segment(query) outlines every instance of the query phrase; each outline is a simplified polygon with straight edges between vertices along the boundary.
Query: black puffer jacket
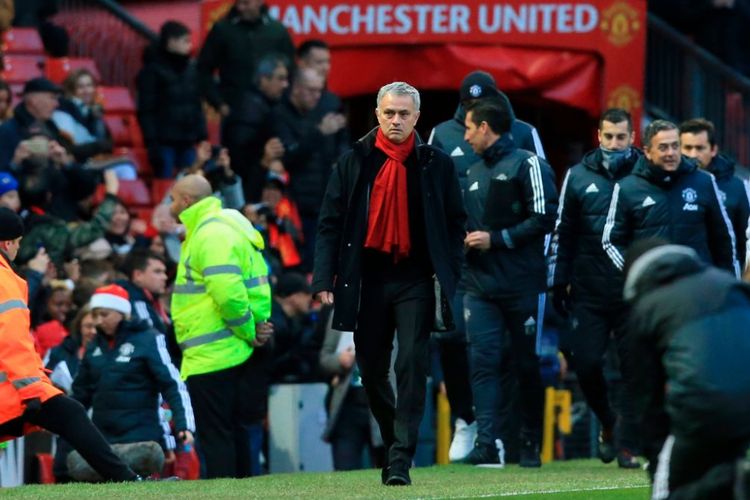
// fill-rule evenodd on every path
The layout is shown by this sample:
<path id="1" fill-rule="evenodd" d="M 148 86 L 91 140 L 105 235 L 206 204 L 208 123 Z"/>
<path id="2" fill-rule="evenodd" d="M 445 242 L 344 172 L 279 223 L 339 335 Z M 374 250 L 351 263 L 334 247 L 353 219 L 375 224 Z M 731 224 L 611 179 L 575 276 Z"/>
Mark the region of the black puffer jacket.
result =
<path id="1" fill-rule="evenodd" d="M 353 148 L 339 159 L 329 181 L 320 214 L 315 251 L 314 273 L 312 284 L 313 292 L 333 291 L 336 305 L 333 320 L 333 328 L 344 331 L 352 331 L 356 325 L 360 294 L 360 281 L 362 276 L 364 242 L 366 237 L 370 184 L 374 179 L 367 178 L 364 171 L 368 160 L 379 152 L 375 147 L 376 128 L 354 144 Z M 422 200 L 410 200 L 410 205 L 415 201 L 422 204 L 424 218 L 423 231 L 430 263 L 448 300 L 454 295 L 461 268 L 465 221 L 466 217 L 456 174 L 449 157 L 434 147 L 424 144 L 417 135 L 414 151 L 405 164 L 418 167 L 416 174 L 421 181 L 417 187 Z"/>
<path id="2" fill-rule="evenodd" d="M 745 233 L 750 215 L 750 202 L 747 182 L 735 175 L 735 162 L 722 155 L 717 155 L 706 169 L 715 176 L 718 188 L 734 230 L 738 260 L 741 266 L 745 265 L 746 255 L 746 237 Z"/>
<path id="3" fill-rule="evenodd" d="M 187 56 L 171 53 L 159 48 L 152 47 L 144 53 L 144 67 L 137 76 L 138 104 L 138 118 L 147 147 L 153 147 L 157 145 L 178 146 L 188 146 L 207 138 L 206 124 L 202 106 L 196 64 Z"/>
<path id="4" fill-rule="evenodd" d="M 569 169 L 564 180 L 560 197 L 560 203 L 551 252 L 550 278 L 553 286 L 572 286 L 572 293 L 578 301 L 588 304 L 604 305 L 620 299 L 623 277 L 603 250 L 601 240 L 615 184 L 630 173 L 641 154 L 633 148 L 620 166 L 613 172 L 604 167 L 601 149 L 597 148 L 585 155 L 581 162 Z"/>
<path id="5" fill-rule="evenodd" d="M 460 103 L 453 118 L 435 126 L 430 135 L 428 142 L 449 155 L 453 161 L 459 177 L 462 188 L 465 188 L 466 175 L 469 167 L 481 159 L 475 154 L 470 145 L 464 140 L 466 111 Z M 511 135 L 517 148 L 529 151 L 544 159 L 545 155 L 537 130 L 529 123 L 516 119 L 509 101 L 505 93 L 500 93 L 501 98 L 506 101 L 512 115 Z"/>
<path id="6" fill-rule="evenodd" d="M 145 321 L 124 321 L 119 324 L 112 347 L 105 335 L 99 334 L 88 346 L 73 385 L 74 397 L 87 408 L 93 408 L 93 422 L 110 443 L 129 443 L 141 441 L 159 441 L 165 449 L 174 448 L 174 439 L 163 431 L 159 415 L 159 393 L 170 406 L 177 431 L 189 430 L 194 432 L 195 426 L 192 408 L 187 390 L 171 360 L 167 351 L 164 336 L 149 328 Z"/>
<path id="7" fill-rule="evenodd" d="M 736 280 L 726 272 L 706 266 L 695 253 L 683 246 L 664 246 L 650 251 L 634 263 L 628 276 L 625 292 L 635 299 L 626 337 L 630 343 L 631 358 L 638 361 L 638 369 L 634 371 L 634 409 L 641 418 L 641 435 L 646 456 L 651 460 L 655 459 L 667 434 L 704 441 L 746 440 L 750 434 L 750 371 L 746 368 L 750 353 L 750 338 L 747 334 L 747 326 L 750 322 L 750 286 Z"/>
<path id="8" fill-rule="evenodd" d="M 636 164 L 631 175 L 618 182 L 614 189 L 611 204 L 602 238 L 603 249 L 616 267 L 622 271 L 624 260 L 623 256 L 629 245 L 637 240 L 654 237 L 664 238 L 671 243 L 692 247 L 704 261 L 738 274 L 739 270 L 735 254 L 734 233 L 724 208 L 713 176 L 701 170 L 684 156 L 676 172 L 667 172 L 652 164 L 644 156 Z"/>
<path id="9" fill-rule="evenodd" d="M 553 230 L 558 204 L 558 198 L 553 170 L 545 161 L 532 153 L 516 148 L 508 135 L 502 137 L 484 152 L 482 160 L 469 168 L 464 199 L 468 216 L 468 231 L 486 231 L 490 233 L 491 248 L 486 251 L 474 249 L 467 251 L 462 283 L 468 294 L 486 298 L 494 298 L 541 292 L 546 289 L 547 266 L 545 261 L 546 247 L 546 236 Z M 511 198 L 510 192 L 517 193 Z"/>

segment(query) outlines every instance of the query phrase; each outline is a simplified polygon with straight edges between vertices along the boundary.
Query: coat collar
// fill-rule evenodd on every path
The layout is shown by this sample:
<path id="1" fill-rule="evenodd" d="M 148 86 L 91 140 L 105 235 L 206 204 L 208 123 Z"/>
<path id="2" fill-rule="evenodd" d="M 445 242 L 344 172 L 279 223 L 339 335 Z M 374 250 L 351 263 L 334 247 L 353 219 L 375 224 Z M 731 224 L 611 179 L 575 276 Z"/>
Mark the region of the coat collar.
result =
<path id="1" fill-rule="evenodd" d="M 179 216 L 180 221 L 185 225 L 187 234 L 192 233 L 198 226 L 202 222 L 206 219 L 217 214 L 221 211 L 221 201 L 217 198 L 213 196 L 209 196 L 191 206 L 182 212 Z"/>
<path id="2" fill-rule="evenodd" d="M 368 156 L 375 147 L 375 143 L 378 127 L 375 127 L 369 132 L 354 144 L 354 148 L 360 152 L 364 156 Z M 415 137 L 415 153 L 417 161 L 419 161 L 421 157 L 420 150 L 425 144 L 416 130 L 414 131 Z"/>

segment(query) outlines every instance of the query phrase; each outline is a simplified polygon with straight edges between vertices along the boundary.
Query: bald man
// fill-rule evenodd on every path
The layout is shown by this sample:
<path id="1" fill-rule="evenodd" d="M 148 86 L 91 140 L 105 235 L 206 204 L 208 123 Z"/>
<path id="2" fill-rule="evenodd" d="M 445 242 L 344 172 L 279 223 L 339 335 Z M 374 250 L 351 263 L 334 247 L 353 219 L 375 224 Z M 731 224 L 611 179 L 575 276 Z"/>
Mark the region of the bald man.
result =
<path id="1" fill-rule="evenodd" d="M 241 213 L 232 209 L 222 209 L 220 200 L 211 195 L 211 187 L 207 180 L 197 175 L 188 175 L 177 182 L 173 189 L 171 211 L 186 226 L 186 238 L 182 245 L 172 300 L 172 313 L 177 341 L 183 354 L 181 374 L 187 385 L 195 414 L 198 442 L 205 461 L 205 478 L 250 476 L 251 453 L 248 426 L 256 423 L 257 415 L 264 415 L 266 395 L 262 390 L 264 372 L 253 362 L 255 349 L 265 344 L 273 330 L 268 320 L 271 312 L 271 295 L 266 264 L 261 252 L 265 244 L 260 234 Z"/>
<path id="2" fill-rule="evenodd" d="M 311 271 L 317 231 L 317 221 L 333 163 L 350 147 L 344 114 L 336 112 L 321 113 L 319 103 L 325 89 L 325 78 L 314 68 L 301 68 L 295 73 L 289 94 L 283 98 L 276 111 L 279 136 L 284 146 L 283 164 L 290 174 L 289 190 L 296 203 L 303 225 L 304 242 L 302 267 L 306 271 Z"/>

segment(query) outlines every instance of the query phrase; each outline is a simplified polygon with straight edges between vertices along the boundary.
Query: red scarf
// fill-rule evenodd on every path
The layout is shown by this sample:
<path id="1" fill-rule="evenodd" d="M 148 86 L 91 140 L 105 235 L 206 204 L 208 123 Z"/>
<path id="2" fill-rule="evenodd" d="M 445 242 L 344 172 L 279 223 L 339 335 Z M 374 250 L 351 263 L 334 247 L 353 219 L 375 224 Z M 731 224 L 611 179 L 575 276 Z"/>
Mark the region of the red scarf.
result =
<path id="1" fill-rule="evenodd" d="M 375 146 L 386 154 L 387 158 L 375 179 L 370 198 L 368 228 L 365 247 L 375 249 L 385 253 L 392 254 L 395 263 L 408 256 L 410 249 L 410 236 L 406 169 L 404 162 L 412 152 L 415 142 L 414 132 L 402 144 L 396 144 L 389 140 L 379 127 L 376 137 Z"/>

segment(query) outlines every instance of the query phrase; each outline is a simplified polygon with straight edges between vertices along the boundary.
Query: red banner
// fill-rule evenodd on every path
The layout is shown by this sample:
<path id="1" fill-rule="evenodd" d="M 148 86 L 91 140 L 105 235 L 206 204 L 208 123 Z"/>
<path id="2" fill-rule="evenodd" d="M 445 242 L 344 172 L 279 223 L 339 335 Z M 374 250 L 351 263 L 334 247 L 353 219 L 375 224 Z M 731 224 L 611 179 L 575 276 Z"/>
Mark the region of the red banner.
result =
<path id="1" fill-rule="evenodd" d="M 445 45 L 470 47 L 474 46 L 515 47 L 534 49 L 541 54 L 546 48 L 545 61 L 558 54 L 562 65 L 571 52 L 587 52 L 601 61 L 600 92 L 592 92 L 590 98 L 597 101 L 582 106 L 580 93 L 567 100 L 564 85 L 556 92 L 546 89 L 545 96 L 556 95 L 562 101 L 596 114 L 605 107 L 618 106 L 632 110 L 635 120 L 640 120 L 645 60 L 646 0 L 600 0 L 557 2 L 538 2 L 514 0 L 493 3 L 474 0 L 438 3 L 427 0 L 404 0 L 385 2 L 362 0 L 343 2 L 316 0 L 269 0 L 269 12 L 287 27 L 296 42 L 312 38 L 324 39 L 333 47 L 335 89 L 341 91 L 338 83 L 346 81 L 346 75 L 338 72 L 351 71 L 351 66 L 343 68 L 336 66 L 337 49 L 346 49 L 347 54 L 358 47 L 389 46 L 425 46 Z M 227 0 L 205 0 L 203 6 L 203 27 L 206 32 L 215 21 L 225 15 L 232 3 Z M 463 73 L 440 80 L 460 81 Z M 452 72 L 453 68 L 447 64 L 441 71 Z M 492 72 L 492 61 L 488 61 L 487 68 Z M 372 52 L 363 50 L 363 54 L 372 57 Z M 534 88 L 536 82 L 530 81 L 527 86 Z"/>

